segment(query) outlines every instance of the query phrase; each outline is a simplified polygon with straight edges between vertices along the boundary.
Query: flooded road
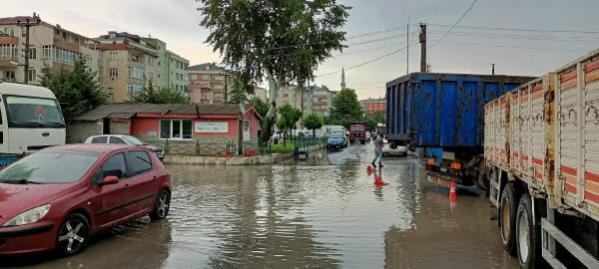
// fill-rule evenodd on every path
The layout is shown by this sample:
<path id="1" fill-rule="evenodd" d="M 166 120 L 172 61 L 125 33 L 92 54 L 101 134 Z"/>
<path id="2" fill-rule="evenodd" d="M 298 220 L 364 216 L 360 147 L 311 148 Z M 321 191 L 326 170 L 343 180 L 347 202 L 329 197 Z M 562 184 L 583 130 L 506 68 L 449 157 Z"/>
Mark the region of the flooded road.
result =
<path id="1" fill-rule="evenodd" d="M 57 259 L 52 257 L 28 258 L 9 262 L 10 267 L 33 268 L 517 268 L 517 262 L 503 251 L 499 239 L 496 222 L 489 219 L 491 214 L 487 198 L 460 188 L 457 204 L 449 205 L 447 188 L 426 182 L 416 157 L 384 159 L 383 179 L 390 184 L 378 189 L 373 184 L 373 177 L 366 174 L 366 167 L 372 157 L 371 146 L 353 146 L 341 152 L 325 155 L 322 159 L 297 165 L 248 167 L 170 166 L 174 186 L 171 211 L 168 220 L 161 222 L 152 222 L 145 218 L 103 233 L 82 253 L 73 257 Z"/>

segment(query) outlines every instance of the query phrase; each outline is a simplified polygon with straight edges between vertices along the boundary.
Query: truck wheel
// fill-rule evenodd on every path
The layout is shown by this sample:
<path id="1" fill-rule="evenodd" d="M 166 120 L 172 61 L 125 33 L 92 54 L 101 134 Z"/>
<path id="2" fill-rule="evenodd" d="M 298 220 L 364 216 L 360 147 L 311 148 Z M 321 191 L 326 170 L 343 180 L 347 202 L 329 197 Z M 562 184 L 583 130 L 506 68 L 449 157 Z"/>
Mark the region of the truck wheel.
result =
<path id="1" fill-rule="evenodd" d="M 529 194 L 523 194 L 520 200 L 517 212 L 516 226 L 515 226 L 517 242 L 517 251 L 520 268 L 527 269 L 537 268 L 542 264 L 541 247 L 541 230 L 539 224 L 533 226 L 532 202 Z"/>
<path id="2" fill-rule="evenodd" d="M 507 183 L 504 188 L 501 196 L 501 200 L 499 210 L 499 218 L 501 238 L 505 249 L 510 255 L 515 256 L 516 252 L 515 231 L 516 215 L 517 211 L 515 197 L 515 190 L 513 184 Z"/>

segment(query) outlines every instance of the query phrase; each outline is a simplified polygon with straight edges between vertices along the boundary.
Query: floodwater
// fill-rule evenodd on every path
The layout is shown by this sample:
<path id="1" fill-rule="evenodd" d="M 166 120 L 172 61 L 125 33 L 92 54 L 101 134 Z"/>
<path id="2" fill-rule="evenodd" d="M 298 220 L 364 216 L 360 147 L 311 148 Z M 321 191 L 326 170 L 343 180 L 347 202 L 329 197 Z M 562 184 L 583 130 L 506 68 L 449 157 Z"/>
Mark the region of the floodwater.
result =
<path id="1" fill-rule="evenodd" d="M 340 153 L 325 154 L 308 162 L 291 165 L 248 167 L 178 166 L 170 166 L 174 186 L 171 211 L 168 220 L 151 223 L 147 217 L 98 235 L 84 252 L 73 257 L 62 258 L 40 255 L 1 262 L 3 266 L 30 268 L 517 268 L 516 260 L 504 252 L 499 241 L 496 221 L 492 219 L 488 199 L 476 192 L 461 188 L 457 203 L 449 204 L 447 188 L 427 182 L 417 159 L 413 157 L 384 160 L 383 179 L 390 184 L 379 188 L 374 186 L 372 176 L 366 175 L 366 167 L 372 156 L 371 146 L 351 146 Z"/>

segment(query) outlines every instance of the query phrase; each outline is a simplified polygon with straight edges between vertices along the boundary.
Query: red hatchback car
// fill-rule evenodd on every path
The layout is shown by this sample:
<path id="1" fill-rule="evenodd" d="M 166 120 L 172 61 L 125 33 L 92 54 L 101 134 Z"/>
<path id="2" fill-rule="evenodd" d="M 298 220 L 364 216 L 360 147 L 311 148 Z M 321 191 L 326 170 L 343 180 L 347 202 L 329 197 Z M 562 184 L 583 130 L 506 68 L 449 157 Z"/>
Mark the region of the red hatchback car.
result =
<path id="1" fill-rule="evenodd" d="M 116 226 L 148 214 L 153 220 L 164 219 L 169 211 L 171 194 L 170 185 L 170 175 L 155 154 L 145 147 L 134 147 L 119 145 L 70 145 L 46 149 L 19 160 L 0 172 L 0 255 L 22 254 L 56 249 L 61 255 L 72 255 L 82 250 L 88 242 L 90 236 L 104 229 Z"/>

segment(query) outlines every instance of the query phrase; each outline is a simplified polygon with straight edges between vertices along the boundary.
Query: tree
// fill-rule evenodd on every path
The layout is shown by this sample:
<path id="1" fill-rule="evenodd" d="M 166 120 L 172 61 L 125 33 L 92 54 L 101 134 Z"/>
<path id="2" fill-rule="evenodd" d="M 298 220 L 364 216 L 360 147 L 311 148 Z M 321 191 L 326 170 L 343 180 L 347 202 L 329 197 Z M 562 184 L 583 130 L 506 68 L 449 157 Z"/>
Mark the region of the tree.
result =
<path id="1" fill-rule="evenodd" d="M 299 109 L 295 108 L 288 104 L 287 104 L 280 107 L 279 110 L 280 117 L 277 123 L 277 128 L 285 130 L 284 134 L 284 144 L 289 130 L 292 130 L 295 126 L 297 122 L 301 119 L 302 113 Z"/>
<path id="2" fill-rule="evenodd" d="M 268 79 L 270 93 L 269 109 L 262 126 L 261 140 L 266 141 L 270 138 L 277 111 L 275 100 L 280 87 L 295 82 L 301 86 L 315 77 L 313 73 L 319 63 L 331 56 L 332 52 L 342 50 L 345 33 L 340 29 L 345 25 L 350 7 L 336 3 L 338 0 L 289 0 L 285 1 L 263 0 L 198 0 L 201 4 L 200 11 L 203 18 L 200 24 L 211 31 L 206 41 L 223 56 L 223 63 L 257 81 L 261 81 L 264 76 Z"/>
<path id="3" fill-rule="evenodd" d="M 135 94 L 130 95 L 128 102 L 133 103 L 143 103 L 166 104 L 185 104 L 189 103 L 189 99 L 180 91 L 169 88 L 159 88 L 155 90 L 151 82 L 142 92 Z"/>
<path id="4" fill-rule="evenodd" d="M 265 118 L 269 108 L 268 109 L 268 104 L 261 99 L 257 97 L 254 97 L 247 102 L 248 106 L 253 107 L 255 108 L 258 113 L 261 117 L 261 118 Z"/>
<path id="5" fill-rule="evenodd" d="M 317 129 L 321 128 L 323 124 L 323 118 L 318 115 L 314 113 L 311 113 L 304 117 L 303 122 L 304 126 L 308 129 L 311 129 L 313 133 L 313 138 L 316 138 L 315 131 Z"/>
<path id="6" fill-rule="evenodd" d="M 332 101 L 332 105 L 330 115 L 330 119 L 332 123 L 338 125 L 342 125 L 348 129 L 352 121 L 360 121 L 364 119 L 362 109 L 356 95 L 355 90 L 351 89 L 344 89 L 339 92 Z"/>
<path id="7" fill-rule="evenodd" d="M 369 131 L 375 131 L 378 123 L 385 123 L 386 119 L 386 111 L 384 110 L 380 110 L 382 111 L 377 111 L 367 116 L 367 126 Z"/>
<path id="8" fill-rule="evenodd" d="M 247 100 L 247 94 L 254 94 L 254 85 L 250 76 L 243 74 L 239 74 L 234 77 L 232 89 L 230 98 L 229 103 L 239 104 L 240 103 L 245 103 Z"/>
<path id="9" fill-rule="evenodd" d="M 45 63 L 40 76 L 41 85 L 48 88 L 53 91 L 61 105 L 62 111 L 66 122 L 70 123 L 73 118 L 106 102 L 107 96 L 102 92 L 101 87 L 96 78 L 96 74 L 88 67 L 86 58 L 79 58 L 75 63 L 73 71 L 69 71 L 63 68 L 56 71 L 52 70 L 49 65 Z"/>

